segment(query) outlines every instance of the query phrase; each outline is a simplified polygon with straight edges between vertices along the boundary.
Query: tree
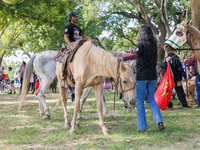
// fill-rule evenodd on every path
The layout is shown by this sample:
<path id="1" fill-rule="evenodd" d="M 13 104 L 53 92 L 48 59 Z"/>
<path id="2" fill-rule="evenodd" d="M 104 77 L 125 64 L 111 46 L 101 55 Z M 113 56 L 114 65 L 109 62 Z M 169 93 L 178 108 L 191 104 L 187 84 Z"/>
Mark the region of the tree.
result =
<path id="1" fill-rule="evenodd" d="M 135 36 L 129 29 L 126 33 L 128 24 L 133 23 L 135 26 L 131 28 L 139 29 L 143 25 L 149 25 L 158 41 L 158 67 L 160 66 L 162 58 L 164 53 L 162 45 L 168 36 L 169 37 L 176 26 L 179 23 L 184 19 L 186 10 L 190 4 L 190 0 L 147 0 L 105 0 L 95 1 L 91 0 L 90 3 L 93 3 L 93 8 L 99 8 L 104 7 L 99 12 L 95 11 L 96 14 L 101 14 L 106 20 L 106 29 L 109 32 L 114 33 L 116 37 L 113 39 L 126 39 L 125 37 L 133 37 Z M 88 3 L 88 0 L 82 0 L 84 1 Z M 128 38 L 129 42 L 131 43 L 130 38 Z M 125 22 L 122 25 L 121 22 Z M 122 35 L 126 35 L 124 38 Z M 114 41 L 115 42 L 118 40 Z"/>
<path id="2" fill-rule="evenodd" d="M 199 10 L 200 6 L 200 1 L 198 0 L 193 0 L 191 1 L 192 3 L 191 2 L 192 11 L 191 9 L 192 21 L 193 25 L 199 30 L 200 30 L 200 17 L 199 16 L 200 12 L 200 8 Z"/>
<path id="3" fill-rule="evenodd" d="M 36 52 L 45 50 L 50 49 L 60 49 L 64 42 L 63 37 L 63 33 L 64 27 L 67 21 L 66 17 L 68 13 L 74 9 L 77 5 L 77 1 L 69 0 L 50 0 L 52 1 L 44 0 L 43 1 L 37 0 L 32 1 L 22 0 L 0 0 L 0 46 L 1 50 L 0 53 L 1 57 L 0 58 L 0 65 L 3 57 L 15 54 L 15 50 L 22 49 L 26 55 L 31 51 L 36 51 Z"/>

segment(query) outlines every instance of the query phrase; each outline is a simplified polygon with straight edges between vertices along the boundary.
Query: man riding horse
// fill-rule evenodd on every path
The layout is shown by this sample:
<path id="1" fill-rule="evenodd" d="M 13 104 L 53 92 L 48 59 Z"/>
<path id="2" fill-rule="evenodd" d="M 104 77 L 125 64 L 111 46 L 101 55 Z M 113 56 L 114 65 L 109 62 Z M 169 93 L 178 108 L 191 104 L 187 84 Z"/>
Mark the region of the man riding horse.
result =
<path id="1" fill-rule="evenodd" d="M 78 36 L 83 36 L 81 37 L 87 40 L 91 40 L 93 43 L 97 44 L 101 43 L 99 41 L 95 40 L 94 40 L 85 34 L 83 32 L 80 27 L 79 27 L 76 25 L 78 22 L 79 17 L 78 16 L 77 12 L 71 12 L 69 15 L 69 21 L 70 23 L 65 26 L 64 34 L 64 38 L 67 44 L 70 44 L 71 42 L 75 42 L 80 40 L 80 37 Z M 71 101 L 73 102 L 75 98 L 74 95 L 74 87 L 71 87 L 69 84 L 69 88 L 71 93 Z"/>

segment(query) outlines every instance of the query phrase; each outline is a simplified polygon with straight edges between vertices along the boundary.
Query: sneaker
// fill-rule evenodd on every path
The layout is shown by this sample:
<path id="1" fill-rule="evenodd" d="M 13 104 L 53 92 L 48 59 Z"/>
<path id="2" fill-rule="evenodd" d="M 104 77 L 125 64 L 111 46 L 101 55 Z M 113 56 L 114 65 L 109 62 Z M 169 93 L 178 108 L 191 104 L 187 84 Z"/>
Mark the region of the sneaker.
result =
<path id="1" fill-rule="evenodd" d="M 16 91 L 14 91 L 14 93 L 15 95 Z"/>
<path id="2" fill-rule="evenodd" d="M 146 132 L 146 129 L 144 130 L 139 130 L 137 131 L 143 133 Z"/>
<path id="3" fill-rule="evenodd" d="M 12 94 L 12 91 L 11 91 L 7 94 Z"/>
<path id="4" fill-rule="evenodd" d="M 161 121 L 158 125 L 158 130 L 160 131 L 164 129 L 164 123 L 162 122 Z"/>
<path id="5" fill-rule="evenodd" d="M 191 109 L 193 107 L 189 106 L 186 106 L 182 108 L 186 109 Z"/>

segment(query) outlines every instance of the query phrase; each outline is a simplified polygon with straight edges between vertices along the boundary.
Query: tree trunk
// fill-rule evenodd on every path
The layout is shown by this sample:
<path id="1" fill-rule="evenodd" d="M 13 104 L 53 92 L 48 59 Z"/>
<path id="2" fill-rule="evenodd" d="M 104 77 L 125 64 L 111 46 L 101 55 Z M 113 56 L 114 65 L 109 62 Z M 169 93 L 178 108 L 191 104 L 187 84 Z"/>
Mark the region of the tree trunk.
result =
<path id="1" fill-rule="evenodd" d="M 5 50 L 0 57 L 0 66 L 1 66 L 3 59 L 3 58 L 5 54 Z"/>
<path id="2" fill-rule="evenodd" d="M 193 26 L 195 26 L 199 31 L 200 29 L 200 16 L 199 18 L 200 10 L 200 0 L 192 0 L 191 3 L 192 1 L 191 5 L 192 9 L 191 11 L 192 19 Z"/>

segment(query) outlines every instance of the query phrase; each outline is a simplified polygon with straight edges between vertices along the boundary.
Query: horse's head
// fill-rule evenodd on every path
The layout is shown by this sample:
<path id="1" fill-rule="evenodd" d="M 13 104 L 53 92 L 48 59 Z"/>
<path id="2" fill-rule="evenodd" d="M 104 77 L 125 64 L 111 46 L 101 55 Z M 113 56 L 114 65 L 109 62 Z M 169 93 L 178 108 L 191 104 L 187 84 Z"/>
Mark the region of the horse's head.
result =
<path id="1" fill-rule="evenodd" d="M 168 41 L 165 41 L 164 45 L 168 44 L 169 45 L 175 49 L 179 48 L 181 46 L 187 42 L 187 38 L 188 28 L 190 24 L 190 20 L 186 21 L 188 22 L 184 22 L 184 21 L 179 24 L 178 24 L 176 29 L 172 34 L 167 40 Z"/>
<path id="2" fill-rule="evenodd" d="M 123 94 L 123 100 L 125 100 L 130 108 L 131 104 L 133 106 L 135 106 L 136 102 L 136 95 L 135 90 L 136 80 L 134 76 L 132 71 L 133 65 L 133 60 L 130 65 L 123 62 L 120 63 L 119 70 L 118 88 L 118 91 Z"/>

